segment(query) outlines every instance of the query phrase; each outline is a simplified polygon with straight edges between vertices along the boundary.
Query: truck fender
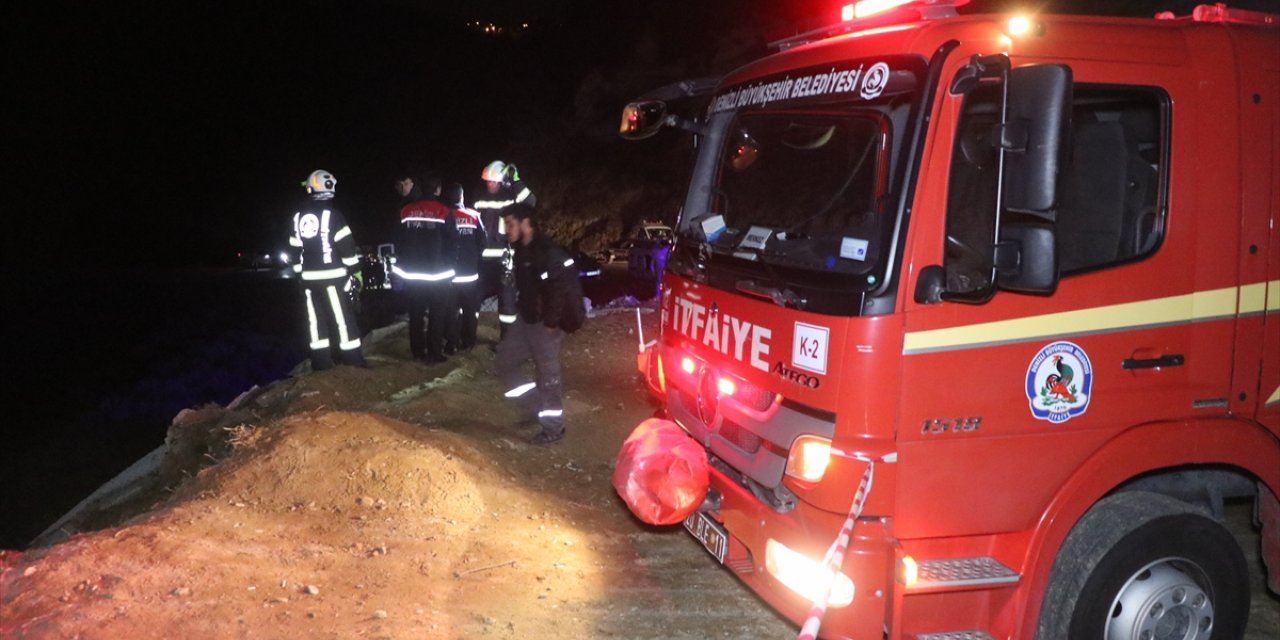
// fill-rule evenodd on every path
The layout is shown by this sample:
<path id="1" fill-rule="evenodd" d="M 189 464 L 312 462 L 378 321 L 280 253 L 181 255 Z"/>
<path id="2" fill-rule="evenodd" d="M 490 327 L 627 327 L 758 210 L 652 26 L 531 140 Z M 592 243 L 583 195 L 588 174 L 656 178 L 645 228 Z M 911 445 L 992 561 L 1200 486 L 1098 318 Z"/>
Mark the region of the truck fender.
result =
<path id="1" fill-rule="evenodd" d="M 1267 430 L 1252 422 L 1222 418 L 1148 423 L 1131 427 L 1106 442 L 1069 477 L 1048 504 L 1034 530 L 1023 563 L 1025 596 L 1014 619 L 1021 621 L 1021 630 L 1015 637 L 1034 638 L 1043 597 L 1057 553 L 1071 530 L 1088 509 L 1115 488 L 1144 473 L 1188 465 L 1221 465 L 1250 473 L 1274 493 L 1280 493 L 1280 442 Z"/>

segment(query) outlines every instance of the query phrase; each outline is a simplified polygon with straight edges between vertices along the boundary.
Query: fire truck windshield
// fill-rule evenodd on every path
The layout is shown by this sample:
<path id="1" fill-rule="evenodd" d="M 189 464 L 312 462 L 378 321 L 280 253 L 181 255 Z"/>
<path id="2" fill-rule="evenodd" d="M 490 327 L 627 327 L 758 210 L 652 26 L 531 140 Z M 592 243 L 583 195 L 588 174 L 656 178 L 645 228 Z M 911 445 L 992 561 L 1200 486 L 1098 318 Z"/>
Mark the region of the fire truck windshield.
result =
<path id="1" fill-rule="evenodd" d="M 882 219 L 883 182 L 882 170 L 886 153 L 884 128 L 879 118 L 854 115 L 795 112 L 741 114 L 730 124 L 711 208 L 722 216 L 726 228 L 709 243 L 714 251 L 740 259 L 807 270 L 853 274 L 866 273 L 879 251 L 878 232 Z"/>
<path id="2" fill-rule="evenodd" d="M 793 69 L 722 86 L 711 100 L 677 233 L 678 239 L 667 265 L 673 272 L 728 291 L 762 294 L 780 303 L 834 316 L 864 313 L 864 294 L 882 289 L 897 237 L 907 153 L 911 116 L 920 99 L 927 61 L 916 55 L 882 55 Z"/>
<path id="3" fill-rule="evenodd" d="M 814 294 L 802 296 L 819 304 L 809 310 L 830 313 L 857 313 L 845 303 L 857 297 L 848 293 L 869 290 L 881 278 L 895 217 L 887 190 L 891 151 L 892 119 L 879 110 L 754 110 L 711 117 L 713 130 L 699 162 L 710 188 L 693 190 L 707 195 L 705 204 L 687 212 L 671 267 L 679 271 L 692 265 L 689 255 L 700 254 L 697 268 L 710 283 L 733 290 L 744 277 L 771 287 L 813 287 Z M 820 303 L 825 296 L 842 301 L 834 305 Z"/>

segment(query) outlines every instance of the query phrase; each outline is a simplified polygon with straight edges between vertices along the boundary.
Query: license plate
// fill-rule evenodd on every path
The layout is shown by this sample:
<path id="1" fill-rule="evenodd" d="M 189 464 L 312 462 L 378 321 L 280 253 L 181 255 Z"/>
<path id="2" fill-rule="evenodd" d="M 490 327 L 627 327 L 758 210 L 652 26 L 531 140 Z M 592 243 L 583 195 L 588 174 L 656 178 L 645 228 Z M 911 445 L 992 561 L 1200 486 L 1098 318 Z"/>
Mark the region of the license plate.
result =
<path id="1" fill-rule="evenodd" d="M 686 518 L 683 522 L 683 526 L 688 530 L 690 534 L 701 542 L 705 549 L 715 557 L 720 563 L 724 562 L 727 553 L 728 541 L 727 535 L 722 526 L 703 513 L 694 513 Z"/>

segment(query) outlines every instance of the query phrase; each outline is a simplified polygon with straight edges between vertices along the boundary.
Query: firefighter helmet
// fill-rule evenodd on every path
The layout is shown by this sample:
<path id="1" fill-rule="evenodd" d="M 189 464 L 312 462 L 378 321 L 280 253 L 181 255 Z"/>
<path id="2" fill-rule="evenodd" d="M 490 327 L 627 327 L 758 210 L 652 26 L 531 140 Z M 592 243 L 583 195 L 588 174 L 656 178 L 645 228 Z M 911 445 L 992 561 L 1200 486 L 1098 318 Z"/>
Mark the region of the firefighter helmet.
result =
<path id="1" fill-rule="evenodd" d="M 330 173 L 324 170 L 316 170 L 311 173 L 305 184 L 308 194 L 334 193 L 336 186 L 336 178 Z"/>
<path id="2" fill-rule="evenodd" d="M 487 165 L 482 172 L 482 180 L 489 182 L 497 182 L 504 183 L 508 181 L 507 178 L 508 165 L 500 160 L 495 160 Z"/>

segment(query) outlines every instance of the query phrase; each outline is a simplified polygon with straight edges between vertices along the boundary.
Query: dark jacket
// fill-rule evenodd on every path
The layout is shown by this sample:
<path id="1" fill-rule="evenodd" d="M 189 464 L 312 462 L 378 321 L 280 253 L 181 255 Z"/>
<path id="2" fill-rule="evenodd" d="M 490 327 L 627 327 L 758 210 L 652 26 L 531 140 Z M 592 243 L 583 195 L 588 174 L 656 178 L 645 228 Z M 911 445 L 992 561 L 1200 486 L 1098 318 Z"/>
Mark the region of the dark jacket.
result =
<path id="1" fill-rule="evenodd" d="M 455 211 L 458 236 L 458 255 L 454 283 L 475 282 L 478 278 L 480 261 L 487 242 L 484 226 L 478 213 L 470 209 L 460 208 Z"/>
<path id="2" fill-rule="evenodd" d="M 561 247 L 538 230 L 529 244 L 516 246 L 514 257 L 514 268 L 517 293 L 517 308 L 520 318 L 527 323 L 540 323 L 548 327 L 560 328 L 567 302 L 574 296 L 574 289 L 578 286 L 577 271 L 573 261 Z"/>
<path id="3" fill-rule="evenodd" d="M 396 263 L 392 272 L 410 282 L 448 282 L 454 277 L 457 258 L 457 246 L 458 238 L 455 213 L 452 207 L 434 198 L 427 198 L 405 205 L 401 210 L 401 228 L 397 246 Z"/>
<path id="4" fill-rule="evenodd" d="M 336 207 L 332 198 L 311 198 L 303 203 L 293 217 L 293 234 L 289 237 L 290 245 L 301 249 L 299 262 L 293 267 L 303 281 L 333 281 L 346 278 L 352 267 L 357 267 L 359 260 L 351 231 L 343 215 Z"/>

